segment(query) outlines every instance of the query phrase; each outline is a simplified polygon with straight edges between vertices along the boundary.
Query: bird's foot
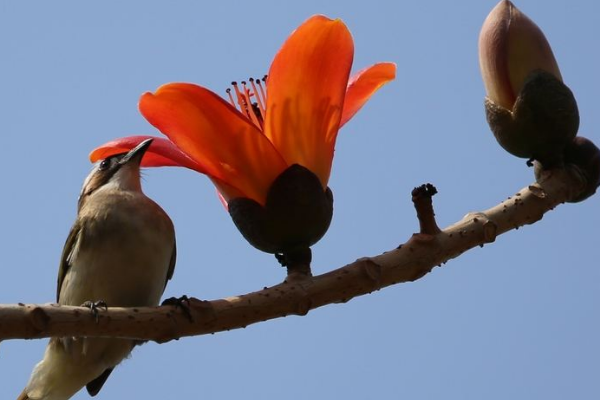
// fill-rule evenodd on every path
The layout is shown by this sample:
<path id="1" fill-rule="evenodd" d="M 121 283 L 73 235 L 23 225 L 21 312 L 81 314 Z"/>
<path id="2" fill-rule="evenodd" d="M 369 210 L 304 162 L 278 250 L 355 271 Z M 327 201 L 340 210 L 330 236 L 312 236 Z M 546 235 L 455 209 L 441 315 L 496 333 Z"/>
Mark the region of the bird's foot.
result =
<path id="1" fill-rule="evenodd" d="M 100 300 L 98 301 L 87 301 L 82 304 L 81 307 L 84 307 L 89 308 L 94 316 L 96 323 L 100 322 L 99 321 L 99 309 L 103 308 L 105 311 L 109 308 L 108 307 L 105 301 Z"/>
<path id="2" fill-rule="evenodd" d="M 191 313 L 190 304 L 190 300 L 187 295 L 183 295 L 180 297 L 171 297 L 164 300 L 161 304 L 162 307 L 168 305 L 173 306 L 177 309 L 181 309 L 184 314 L 186 315 L 190 322 L 194 321 Z"/>

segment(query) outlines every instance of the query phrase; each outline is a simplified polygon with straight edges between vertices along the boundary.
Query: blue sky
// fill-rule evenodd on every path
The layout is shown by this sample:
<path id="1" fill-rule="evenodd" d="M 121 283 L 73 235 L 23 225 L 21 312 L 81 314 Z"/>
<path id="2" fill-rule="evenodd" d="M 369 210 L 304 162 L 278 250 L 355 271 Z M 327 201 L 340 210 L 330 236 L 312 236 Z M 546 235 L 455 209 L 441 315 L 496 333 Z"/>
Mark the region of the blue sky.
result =
<path id="1" fill-rule="evenodd" d="M 439 224 L 446 227 L 467 213 L 491 207 L 533 181 L 533 171 L 496 145 L 483 113 L 484 91 L 478 68 L 477 39 L 482 22 L 497 1 L 363 2 L 309 0 L 300 2 L 172 2 L 150 1 L 106 2 L 0 2 L 2 146 L 0 169 L 2 217 L 0 303 L 54 301 L 59 255 L 75 215 L 77 196 L 90 167 L 86 154 L 96 146 L 118 136 L 157 133 L 136 111 L 139 95 L 169 81 L 195 82 L 223 94 L 230 81 L 265 74 L 276 51 L 291 31 L 309 16 L 319 13 L 344 20 L 355 38 L 355 70 L 379 61 L 395 61 L 399 67 L 396 81 L 383 88 L 339 134 L 330 184 L 335 196 L 334 220 L 328 234 L 313 249 L 313 272 L 322 273 L 368 255 L 376 255 L 405 241 L 419 228 L 410 201 L 410 189 L 428 181 L 440 189 L 434 201 Z M 144 398 L 383 399 L 591 399 L 600 396 L 599 366 L 600 352 L 598 240 L 598 196 L 580 204 L 560 206 L 535 225 L 505 234 L 493 244 L 464 254 L 415 283 L 398 285 L 346 303 L 316 310 L 304 317 L 288 317 L 225 333 L 184 339 L 163 345 L 150 343 L 138 349 L 112 375 L 97 399 Z M 245 293 L 280 282 L 285 275 L 272 256 L 259 252 L 245 242 L 223 210 L 208 179 L 185 169 L 147 169 L 143 189 L 171 215 L 177 230 L 179 263 L 164 296 L 187 294 L 208 300 Z M 598 101 L 600 78 L 598 4 L 594 1 L 521 1 L 515 4 L 542 28 L 553 48 L 564 79 L 577 96 L 581 118 L 580 133 L 600 144 Z M 2 342 L 0 346 L 0 398 L 16 398 L 42 354 L 47 340 Z M 89 398 L 83 391 L 75 399 Z"/>

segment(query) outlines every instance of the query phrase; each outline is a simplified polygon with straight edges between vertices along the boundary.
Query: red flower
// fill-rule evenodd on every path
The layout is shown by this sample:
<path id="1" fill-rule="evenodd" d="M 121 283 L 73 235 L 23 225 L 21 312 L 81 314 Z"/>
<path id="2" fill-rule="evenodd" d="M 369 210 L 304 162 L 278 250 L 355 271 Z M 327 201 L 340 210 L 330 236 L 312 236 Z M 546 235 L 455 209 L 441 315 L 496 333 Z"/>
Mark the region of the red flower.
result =
<path id="1" fill-rule="evenodd" d="M 156 92 L 143 94 L 138 107 L 147 120 L 170 139 L 155 138 L 144 159 L 143 166 L 182 166 L 193 169 L 209 176 L 227 202 L 239 197 L 253 199 L 264 207 L 269 189 L 276 178 L 292 165 L 298 164 L 314 172 L 325 191 L 329 179 L 338 130 L 361 108 L 375 91 L 395 77 L 395 63 L 379 63 L 365 69 L 349 79 L 354 50 L 351 34 L 341 20 L 332 20 L 322 16 L 312 16 L 292 33 L 275 57 L 266 81 L 256 80 L 234 84 L 234 95 L 229 91 L 229 102 L 204 87 L 186 83 L 172 83 L 161 86 Z M 148 136 L 137 136 L 114 140 L 94 150 L 89 157 L 94 161 L 128 150 Z"/>

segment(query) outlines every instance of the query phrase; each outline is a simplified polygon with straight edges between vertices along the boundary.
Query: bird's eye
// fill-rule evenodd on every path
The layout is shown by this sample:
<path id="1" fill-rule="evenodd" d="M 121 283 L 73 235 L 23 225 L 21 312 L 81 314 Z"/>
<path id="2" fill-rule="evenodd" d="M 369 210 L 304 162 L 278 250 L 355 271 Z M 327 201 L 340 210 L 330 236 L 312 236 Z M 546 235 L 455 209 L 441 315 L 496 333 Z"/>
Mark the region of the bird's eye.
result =
<path id="1" fill-rule="evenodd" d="M 98 168 L 102 171 L 108 169 L 110 165 L 110 161 L 107 159 L 105 159 L 100 163 Z"/>

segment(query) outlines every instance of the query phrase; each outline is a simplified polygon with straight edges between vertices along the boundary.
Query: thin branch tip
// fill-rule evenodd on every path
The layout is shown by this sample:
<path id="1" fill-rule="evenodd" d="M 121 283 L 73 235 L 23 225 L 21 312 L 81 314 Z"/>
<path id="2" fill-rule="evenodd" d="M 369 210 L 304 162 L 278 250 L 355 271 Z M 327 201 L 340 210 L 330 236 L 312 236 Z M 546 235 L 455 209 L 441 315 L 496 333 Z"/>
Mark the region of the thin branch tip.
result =
<path id="1" fill-rule="evenodd" d="M 414 188 L 411 193 L 411 194 L 413 198 L 413 202 L 415 197 L 432 197 L 438 193 L 437 189 L 434 185 L 430 183 L 426 183 Z"/>
<path id="2" fill-rule="evenodd" d="M 411 193 L 414 206 L 416 211 L 420 226 L 420 234 L 425 235 L 430 235 L 434 236 L 440 233 L 441 231 L 436 222 L 432 199 L 438 192 L 436 187 L 430 183 L 426 183 L 413 189 Z"/>

